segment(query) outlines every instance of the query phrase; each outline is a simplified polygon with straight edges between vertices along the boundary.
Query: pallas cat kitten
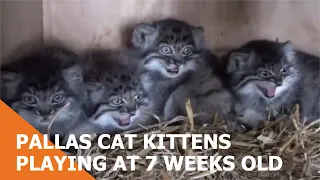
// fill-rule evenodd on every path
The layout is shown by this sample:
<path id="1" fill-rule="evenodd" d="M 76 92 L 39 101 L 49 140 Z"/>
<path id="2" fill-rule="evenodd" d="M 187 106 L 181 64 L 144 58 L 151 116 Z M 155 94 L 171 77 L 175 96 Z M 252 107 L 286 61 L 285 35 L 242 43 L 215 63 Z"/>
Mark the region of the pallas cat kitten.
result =
<path id="1" fill-rule="evenodd" d="M 161 114 L 163 111 L 164 106 L 170 94 L 190 72 L 194 71 L 201 58 L 200 54 L 203 48 L 204 42 L 203 28 L 193 26 L 185 22 L 173 19 L 167 19 L 149 23 L 143 23 L 136 26 L 132 35 L 132 43 L 136 50 L 140 52 L 139 61 L 140 59 L 141 80 L 143 87 L 149 95 L 154 104 L 156 110 Z"/>
<path id="2" fill-rule="evenodd" d="M 81 101 L 78 97 L 82 94 L 82 73 L 79 64 L 79 57 L 72 52 L 66 49 L 58 47 L 47 47 L 29 54 L 10 64 L 3 66 L 1 72 L 1 85 L 5 91 L 2 97 L 8 105 L 36 129 L 41 133 L 45 134 L 49 133 L 49 125 L 52 124 L 50 128 L 50 135 L 57 134 L 63 136 L 85 118 L 81 105 Z"/>
<path id="3" fill-rule="evenodd" d="M 239 48 L 232 51 L 227 55 L 227 71 L 229 84 L 236 98 L 236 102 L 234 108 L 238 118 L 241 122 L 250 127 L 257 127 L 259 120 L 268 120 L 282 113 L 282 108 L 291 109 L 295 102 L 297 102 L 297 93 L 299 90 L 299 82 L 301 78 L 301 74 L 295 53 L 291 42 L 280 43 L 264 40 L 254 40 L 247 43 Z"/>
<path id="4" fill-rule="evenodd" d="M 310 122 L 316 120 L 320 118 L 320 58 L 313 55 L 309 54 L 299 51 L 296 52 L 302 71 L 301 91 L 299 94 L 299 98 L 301 106 L 302 120 L 305 122 Z"/>
<path id="5" fill-rule="evenodd" d="M 187 99 L 190 99 L 191 105 L 195 116 L 194 118 L 196 124 L 208 124 L 212 123 L 215 115 L 219 115 L 216 117 L 222 118 L 228 120 L 229 115 L 231 115 L 233 100 L 231 93 L 223 82 L 221 76 L 221 71 L 219 71 L 220 65 L 216 57 L 210 52 L 202 53 L 202 61 L 199 61 L 197 68 L 193 74 L 182 82 L 175 90 L 171 93 L 169 98 L 164 109 L 165 119 L 170 120 L 178 115 L 187 115 L 185 104 Z"/>
<path id="6" fill-rule="evenodd" d="M 143 126 L 154 123 L 152 116 L 152 112 L 149 109 L 151 102 L 145 91 L 140 83 L 138 72 L 136 66 L 124 63 L 113 62 L 106 60 L 94 62 L 90 66 L 92 67 L 90 71 L 86 73 L 85 81 L 87 93 L 91 104 L 87 111 L 89 117 L 89 121 L 80 125 L 72 133 L 76 134 L 87 133 L 91 133 L 102 134 L 100 133 L 114 134 L 139 127 L 140 123 Z M 98 68 L 93 68 L 96 66 L 101 66 Z"/>

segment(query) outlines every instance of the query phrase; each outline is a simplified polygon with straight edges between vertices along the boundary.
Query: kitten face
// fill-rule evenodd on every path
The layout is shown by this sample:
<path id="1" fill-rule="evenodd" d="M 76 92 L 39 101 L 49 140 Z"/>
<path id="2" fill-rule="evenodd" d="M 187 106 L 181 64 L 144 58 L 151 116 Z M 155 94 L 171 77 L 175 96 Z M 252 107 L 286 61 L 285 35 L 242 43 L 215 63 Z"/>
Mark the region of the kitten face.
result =
<path id="1" fill-rule="evenodd" d="M 297 84 L 300 75 L 295 61 L 292 48 L 290 44 L 273 44 L 273 48 L 267 46 L 263 49 L 260 49 L 254 46 L 248 48 L 250 52 L 241 50 L 230 54 L 228 70 L 232 77 L 231 83 L 235 91 L 239 94 L 255 96 L 254 95 L 261 97 L 267 102 L 271 103 L 290 91 Z"/>
<path id="2" fill-rule="evenodd" d="M 22 92 L 18 101 L 13 104 L 14 109 L 26 120 L 32 124 L 37 124 L 43 126 L 48 126 L 52 120 L 59 121 L 63 121 L 71 118 L 74 116 L 72 112 L 77 113 L 79 112 L 72 111 L 73 109 L 67 106 L 63 111 L 59 112 L 59 111 L 70 102 L 73 106 L 75 103 L 75 97 L 66 93 L 63 89 L 61 89 L 57 86 L 54 87 L 49 89 L 43 90 L 39 90 L 32 87 L 29 88 L 28 91 Z"/>
<path id="3" fill-rule="evenodd" d="M 1 70 L 1 88 L 5 91 L 1 98 L 14 110 L 36 129 L 42 133 L 48 133 L 49 124 L 52 123 L 50 135 L 57 134 L 64 135 L 80 121 L 85 118 L 82 108 L 82 103 L 79 98 L 80 94 L 84 93 L 82 86 L 83 84 L 82 71 L 79 64 L 80 59 L 76 54 L 69 50 L 61 47 L 45 47 L 44 49 L 40 49 L 22 57 L 19 60 L 3 66 Z"/>
<path id="4" fill-rule="evenodd" d="M 135 47 L 140 49 L 145 55 L 142 61 L 145 69 L 152 72 L 152 71 L 157 72 L 167 78 L 175 78 L 189 71 L 192 71 L 196 69 L 200 56 L 199 52 L 204 46 L 203 29 L 200 27 L 194 27 L 184 22 L 170 19 L 168 20 L 159 21 L 153 24 L 141 24 L 136 27 L 133 34 L 133 43 Z"/>
<path id="5" fill-rule="evenodd" d="M 105 78 L 104 80 L 99 83 L 91 83 L 87 85 L 91 87 L 90 98 L 93 100 L 96 105 L 96 109 L 94 113 L 91 117 L 94 119 L 95 123 L 105 126 L 110 125 L 119 129 L 126 129 L 130 127 L 132 123 L 143 116 L 146 109 L 149 107 L 150 101 L 144 90 L 143 91 L 142 86 L 134 82 L 133 81 L 130 76 L 124 75 L 120 75 L 118 79 Z M 110 74 L 107 76 L 110 77 Z M 96 88 L 92 88 L 94 86 Z"/>
<path id="6" fill-rule="evenodd" d="M 79 72 L 74 74 L 74 66 L 61 72 L 57 72 L 56 76 L 44 77 L 46 76 L 34 77 L 30 79 L 26 76 L 20 75 L 21 79 L 19 85 L 16 87 L 18 88 L 14 98 L 11 99 L 11 107 L 23 118 L 42 133 L 47 133 L 48 126 L 54 120 L 52 133 L 57 133 L 62 134 L 66 132 L 65 128 L 70 127 L 77 121 L 82 112 L 82 110 L 77 99 L 76 93 L 69 88 L 69 84 L 73 84 L 75 80 L 78 83 Z M 37 78 L 40 78 L 44 81 L 41 81 Z"/>

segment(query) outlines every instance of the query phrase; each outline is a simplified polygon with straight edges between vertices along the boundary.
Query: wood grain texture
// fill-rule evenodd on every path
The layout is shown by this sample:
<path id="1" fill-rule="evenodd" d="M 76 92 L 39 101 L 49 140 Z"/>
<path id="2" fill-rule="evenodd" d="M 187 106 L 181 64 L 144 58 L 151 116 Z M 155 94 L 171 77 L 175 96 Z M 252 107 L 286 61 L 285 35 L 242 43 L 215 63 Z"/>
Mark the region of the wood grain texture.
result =
<path id="1" fill-rule="evenodd" d="M 25 49 L 30 49 L 38 45 L 43 44 L 43 7 L 42 0 L 29 0 L 19 1 L 1 0 L 1 60 L 1 64 L 6 63 L 9 57 L 14 56 L 21 53 Z"/>
<path id="2" fill-rule="evenodd" d="M 134 25 L 140 22 L 149 22 L 160 19 L 170 17 L 174 17 L 205 28 L 208 46 L 217 51 L 223 51 L 239 45 L 251 39 L 258 38 L 276 39 L 278 36 L 280 41 L 292 40 L 297 47 L 308 52 L 320 55 L 320 4 L 318 0 L 295 1 L 278 0 L 264 1 L 225 1 L 203 0 L 102 0 L 80 1 L 54 1 L 44 1 L 44 32 L 46 39 L 54 37 L 59 39 L 76 49 L 82 50 L 90 47 L 105 48 L 119 48 L 125 46 L 128 42 L 131 30 Z"/>
<path id="3" fill-rule="evenodd" d="M 132 28 L 139 22 L 149 22 L 170 17 L 180 19 L 205 28 L 207 45 L 216 52 L 224 52 L 249 40 L 256 38 L 276 39 L 278 36 L 280 41 L 292 40 L 296 47 L 312 54 L 320 55 L 320 0 L 279 0 L 257 1 L 241 1 L 191 0 L 43 0 L 7 1 L 1 1 L 1 59 L 4 59 L 22 44 L 31 40 L 37 42 L 53 40 L 61 41 L 71 48 L 80 51 L 91 48 L 118 49 L 128 45 Z M 28 47 L 33 47 L 32 42 Z"/>

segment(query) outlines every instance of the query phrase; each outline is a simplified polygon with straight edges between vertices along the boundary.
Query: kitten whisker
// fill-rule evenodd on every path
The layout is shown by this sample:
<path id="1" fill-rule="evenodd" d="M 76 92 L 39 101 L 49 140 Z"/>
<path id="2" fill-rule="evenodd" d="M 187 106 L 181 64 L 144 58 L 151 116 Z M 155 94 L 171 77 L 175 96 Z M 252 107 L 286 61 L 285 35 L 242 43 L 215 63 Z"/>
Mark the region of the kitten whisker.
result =
<path id="1" fill-rule="evenodd" d="M 49 136 L 49 141 L 50 139 L 51 128 L 57 117 L 62 111 L 70 105 L 70 102 L 69 102 L 63 106 L 55 115 L 51 121 L 47 129 L 47 133 Z"/>
<path id="2" fill-rule="evenodd" d="M 4 82 L 5 91 L 10 90 L 10 94 L 7 92 L 4 93 L 5 99 L 8 100 L 8 105 L 11 107 L 31 125 L 42 134 L 50 134 L 53 132 L 63 137 L 81 121 L 81 119 L 85 119 L 86 117 L 83 107 L 84 103 L 81 99 L 84 93 L 82 88 L 83 82 L 83 72 L 80 65 L 81 58 L 71 50 L 63 47 L 50 45 L 38 49 L 22 56 L 12 63 L 9 63 L 1 67 L 1 75 L 0 79 L 3 79 L 3 75 L 8 80 Z M 74 102 L 73 106 L 67 111 L 62 111 L 67 105 Z M 60 112 L 56 113 L 60 108 Z"/>

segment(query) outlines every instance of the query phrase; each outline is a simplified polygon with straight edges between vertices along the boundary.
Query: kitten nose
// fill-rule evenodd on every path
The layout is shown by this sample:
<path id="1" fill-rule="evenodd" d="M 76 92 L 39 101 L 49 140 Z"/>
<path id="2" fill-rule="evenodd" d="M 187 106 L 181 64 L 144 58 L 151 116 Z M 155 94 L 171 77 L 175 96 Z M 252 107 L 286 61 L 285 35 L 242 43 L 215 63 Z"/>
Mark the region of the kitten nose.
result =
<path id="1" fill-rule="evenodd" d="M 281 86 L 282 84 L 282 78 L 277 76 L 273 76 L 272 79 L 271 77 L 269 81 L 275 84 L 273 85 L 275 86 Z"/>
<path id="2" fill-rule="evenodd" d="M 170 60 L 170 64 L 172 64 L 178 67 L 183 63 L 179 58 L 173 58 L 171 59 Z"/>
<path id="3" fill-rule="evenodd" d="M 131 114 L 131 113 L 136 111 L 136 109 L 135 105 L 130 105 L 126 107 L 126 111 Z"/>
<path id="4" fill-rule="evenodd" d="M 46 117 L 50 115 L 54 114 L 54 110 L 52 109 L 40 109 L 38 110 L 40 115 L 44 117 Z"/>
<path id="5" fill-rule="evenodd" d="M 280 80 L 281 81 L 277 81 L 275 82 L 277 86 L 281 86 L 282 85 L 282 81 Z"/>
<path id="6" fill-rule="evenodd" d="M 281 86 L 282 84 L 282 78 L 280 77 L 276 77 L 275 79 L 274 77 L 274 81 L 277 86 Z"/>
<path id="7" fill-rule="evenodd" d="M 176 62 L 175 64 L 178 66 L 182 65 L 182 62 Z"/>

